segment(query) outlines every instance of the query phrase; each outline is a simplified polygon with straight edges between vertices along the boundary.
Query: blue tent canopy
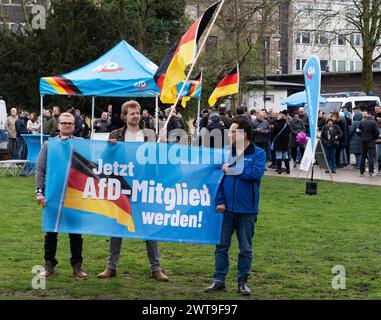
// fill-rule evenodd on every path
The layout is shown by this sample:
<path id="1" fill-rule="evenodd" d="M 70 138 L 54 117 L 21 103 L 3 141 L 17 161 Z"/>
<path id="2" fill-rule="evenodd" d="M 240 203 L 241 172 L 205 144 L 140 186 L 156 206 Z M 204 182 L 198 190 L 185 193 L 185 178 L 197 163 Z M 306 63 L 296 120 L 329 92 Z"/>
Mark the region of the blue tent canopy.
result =
<path id="1" fill-rule="evenodd" d="M 40 79 L 40 95 L 58 95 L 93 96 L 120 97 L 157 97 L 160 93 L 160 89 L 157 87 L 153 77 L 158 67 L 143 55 L 123 40 L 102 56 L 93 62 L 79 69 L 65 74 L 51 77 L 45 77 Z"/>
<path id="2" fill-rule="evenodd" d="M 291 95 L 285 99 L 284 98 L 281 102 L 282 105 L 287 105 L 288 107 L 303 106 L 308 103 L 307 102 L 306 91 L 302 91 Z M 321 97 L 320 98 L 319 103 L 322 104 L 328 103 L 327 102 L 327 100 L 325 98 Z"/>

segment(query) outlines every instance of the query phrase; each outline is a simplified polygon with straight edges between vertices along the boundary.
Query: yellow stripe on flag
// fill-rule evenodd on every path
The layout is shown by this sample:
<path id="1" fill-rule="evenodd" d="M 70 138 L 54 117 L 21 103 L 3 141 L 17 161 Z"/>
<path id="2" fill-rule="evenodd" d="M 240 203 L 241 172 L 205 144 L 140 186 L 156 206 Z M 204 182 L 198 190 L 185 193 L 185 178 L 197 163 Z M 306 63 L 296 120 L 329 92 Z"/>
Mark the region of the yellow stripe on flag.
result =
<path id="1" fill-rule="evenodd" d="M 213 92 L 208 100 L 208 102 L 210 106 L 214 106 L 218 99 L 220 97 L 238 93 L 239 88 L 238 83 L 236 83 L 222 87 L 217 87 Z"/>
<path id="2" fill-rule="evenodd" d="M 128 214 L 111 201 L 107 200 L 95 200 L 90 198 L 84 199 L 82 197 L 82 192 L 72 188 L 68 188 L 64 204 L 65 209 L 66 208 L 83 211 L 94 213 L 108 217 L 108 218 L 115 219 L 118 223 L 127 227 L 129 232 L 135 232 L 134 223 L 131 214 Z"/>
<path id="3" fill-rule="evenodd" d="M 180 46 L 179 51 L 175 55 L 170 64 L 166 73 L 160 98 L 163 103 L 173 103 L 176 101 L 177 93 L 177 84 L 186 79 L 185 69 L 188 65 L 192 63 L 194 57 L 194 53 L 196 42 L 197 41 L 193 40 Z"/>
<path id="4" fill-rule="evenodd" d="M 55 89 L 58 94 L 62 94 L 66 95 L 68 93 L 51 77 L 48 77 L 44 78 L 45 80 L 46 81 Z"/>

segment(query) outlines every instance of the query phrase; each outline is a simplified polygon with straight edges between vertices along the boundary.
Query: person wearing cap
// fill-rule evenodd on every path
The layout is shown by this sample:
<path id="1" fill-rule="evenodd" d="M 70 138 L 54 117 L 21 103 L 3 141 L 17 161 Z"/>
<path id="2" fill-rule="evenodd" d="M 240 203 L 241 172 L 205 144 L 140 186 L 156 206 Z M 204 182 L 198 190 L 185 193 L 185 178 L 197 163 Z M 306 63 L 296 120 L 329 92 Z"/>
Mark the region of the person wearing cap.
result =
<path id="1" fill-rule="evenodd" d="M 203 142 L 207 144 L 203 146 L 206 146 L 212 148 L 223 148 L 224 146 L 224 131 L 225 127 L 220 123 L 222 122 L 221 117 L 218 113 L 213 113 L 209 116 L 208 120 L 208 124 L 206 128 L 209 131 L 210 141 L 205 141 Z"/>
<path id="2" fill-rule="evenodd" d="M 71 113 L 74 116 L 75 120 L 75 128 L 73 132 L 73 135 L 77 137 L 83 137 L 84 125 L 82 118 L 76 113 L 76 110 L 74 106 L 73 105 L 69 105 L 65 107 L 65 112 Z"/>

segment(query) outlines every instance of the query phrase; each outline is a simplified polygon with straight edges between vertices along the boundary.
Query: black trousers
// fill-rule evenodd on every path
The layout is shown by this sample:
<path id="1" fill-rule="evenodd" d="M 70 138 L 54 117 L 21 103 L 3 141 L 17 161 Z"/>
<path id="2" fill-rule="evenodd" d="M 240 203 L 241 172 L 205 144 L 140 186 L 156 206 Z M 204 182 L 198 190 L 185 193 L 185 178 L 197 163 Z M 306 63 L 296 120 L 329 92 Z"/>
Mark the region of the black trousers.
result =
<path id="1" fill-rule="evenodd" d="M 45 246 L 44 244 L 45 253 L 44 258 L 46 262 L 52 262 L 53 267 L 58 264 L 56 257 L 56 253 L 58 241 L 57 237 L 58 233 L 51 232 L 47 232 L 45 236 Z M 71 257 L 70 262 L 72 266 L 77 264 L 81 264 L 83 259 L 82 254 L 83 240 L 80 234 L 69 234 L 70 242 Z"/>
<path id="2" fill-rule="evenodd" d="M 375 145 L 374 143 L 362 143 L 362 152 L 360 168 L 360 173 L 363 174 L 364 174 L 365 170 L 365 162 L 368 157 L 369 173 L 374 173 L 374 164 L 376 152 Z"/>

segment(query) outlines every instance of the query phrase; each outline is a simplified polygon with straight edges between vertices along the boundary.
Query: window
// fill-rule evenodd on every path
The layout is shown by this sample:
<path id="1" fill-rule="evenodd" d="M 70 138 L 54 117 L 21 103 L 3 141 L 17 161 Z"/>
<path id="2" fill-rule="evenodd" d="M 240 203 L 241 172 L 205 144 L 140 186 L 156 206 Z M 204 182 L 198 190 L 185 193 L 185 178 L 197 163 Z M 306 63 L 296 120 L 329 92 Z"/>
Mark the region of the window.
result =
<path id="1" fill-rule="evenodd" d="M 345 37 L 342 35 L 337 35 L 335 38 L 334 44 L 339 45 L 345 45 Z"/>
<path id="2" fill-rule="evenodd" d="M 355 71 L 362 71 L 363 67 L 363 65 L 362 61 L 356 61 L 355 64 Z"/>
<path id="3" fill-rule="evenodd" d="M 316 33 L 315 34 L 315 44 L 327 45 L 329 41 L 329 37 L 327 32 L 318 32 Z"/>
<path id="4" fill-rule="evenodd" d="M 296 70 L 299 71 L 303 71 L 303 69 L 307 61 L 307 59 L 296 59 Z"/>
<path id="5" fill-rule="evenodd" d="M 337 63 L 338 68 L 338 72 L 345 72 L 346 70 L 346 61 L 342 60 L 338 60 L 338 65 Z"/>
<path id="6" fill-rule="evenodd" d="M 352 46 L 360 46 L 362 45 L 361 36 L 360 34 L 352 34 L 350 37 L 350 42 Z"/>
<path id="7" fill-rule="evenodd" d="M 373 70 L 381 70 L 381 62 L 377 62 L 373 63 L 373 67 L 372 65 Z"/>
<path id="8" fill-rule="evenodd" d="M 297 32 L 296 37 L 296 43 L 299 44 L 310 44 L 311 42 L 311 33 L 306 31 L 300 31 L 302 32 Z"/>
<path id="9" fill-rule="evenodd" d="M 330 71 L 328 69 L 328 60 L 320 60 L 321 71 L 324 72 Z"/>

